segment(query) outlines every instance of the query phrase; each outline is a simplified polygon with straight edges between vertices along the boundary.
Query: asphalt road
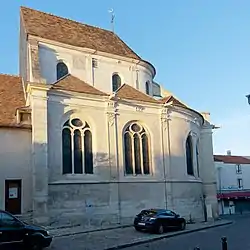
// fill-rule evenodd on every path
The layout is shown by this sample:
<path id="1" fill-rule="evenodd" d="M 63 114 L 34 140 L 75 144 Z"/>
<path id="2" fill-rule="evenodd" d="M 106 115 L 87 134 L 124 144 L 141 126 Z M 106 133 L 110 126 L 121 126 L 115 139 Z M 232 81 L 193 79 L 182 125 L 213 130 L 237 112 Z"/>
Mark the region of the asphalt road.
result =
<path id="1" fill-rule="evenodd" d="M 246 250 L 250 249 L 250 216 L 238 216 L 234 218 L 232 217 L 229 219 L 233 219 L 234 223 L 230 225 L 216 228 L 208 229 L 201 231 L 165 239 L 142 245 L 131 247 L 125 249 L 132 250 L 166 250 L 192 250 L 196 247 L 200 247 L 201 250 L 221 250 L 221 237 L 226 236 L 228 239 L 228 250 Z"/>

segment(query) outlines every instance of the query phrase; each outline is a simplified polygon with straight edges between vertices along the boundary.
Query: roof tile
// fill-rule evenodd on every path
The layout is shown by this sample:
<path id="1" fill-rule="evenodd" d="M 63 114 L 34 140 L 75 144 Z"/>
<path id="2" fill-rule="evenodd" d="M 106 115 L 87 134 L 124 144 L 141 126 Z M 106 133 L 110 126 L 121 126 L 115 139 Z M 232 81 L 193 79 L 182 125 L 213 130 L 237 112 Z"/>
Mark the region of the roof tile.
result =
<path id="1" fill-rule="evenodd" d="M 156 100 L 150 96 L 145 94 L 129 85 L 125 84 L 124 84 L 118 89 L 117 93 L 117 97 L 121 98 L 122 99 L 126 99 L 138 101 L 154 103 L 158 103 L 160 102 Z"/>
<path id="2" fill-rule="evenodd" d="M 242 156 L 238 156 L 222 155 L 214 155 L 214 161 L 219 162 L 227 163 L 232 164 L 250 164 L 250 159 L 246 158 Z"/>
<path id="3" fill-rule="evenodd" d="M 85 82 L 76 77 L 71 75 L 72 74 L 69 74 L 67 75 L 56 82 L 52 87 L 52 89 L 59 89 L 71 91 L 76 92 L 89 94 L 94 95 L 107 96 L 107 94 L 97 89 Z"/>
<path id="4" fill-rule="evenodd" d="M 21 15 L 24 25 L 26 33 L 32 35 L 51 40 L 75 46 L 92 49 L 121 56 L 137 59 L 141 58 L 120 39 L 117 35 L 110 31 L 88 25 L 50 14 L 35 10 L 25 7 L 21 7 Z"/>
<path id="5" fill-rule="evenodd" d="M 185 108 L 187 108 L 187 106 L 178 100 L 172 95 L 165 97 L 159 100 L 160 103 L 165 104 L 163 103 L 168 103 L 173 102 L 173 105 L 178 106 Z"/>
<path id="6" fill-rule="evenodd" d="M 5 126 L 16 125 L 16 116 L 15 118 L 16 109 L 20 107 L 25 106 L 25 101 L 21 77 L 2 74 L 0 74 L 0 126 Z"/>

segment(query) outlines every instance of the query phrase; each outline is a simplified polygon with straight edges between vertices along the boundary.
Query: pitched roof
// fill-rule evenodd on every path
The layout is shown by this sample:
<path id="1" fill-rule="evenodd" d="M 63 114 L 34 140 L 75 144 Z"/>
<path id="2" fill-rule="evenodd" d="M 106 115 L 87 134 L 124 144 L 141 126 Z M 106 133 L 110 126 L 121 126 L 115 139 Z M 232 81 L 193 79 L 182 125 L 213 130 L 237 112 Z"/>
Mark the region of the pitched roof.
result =
<path id="1" fill-rule="evenodd" d="M 129 85 L 125 84 L 124 84 L 117 90 L 117 94 L 116 95 L 118 98 L 132 100 L 146 102 L 154 103 L 158 103 L 159 105 L 159 102 L 153 98 L 148 95 L 145 94 Z"/>
<path id="2" fill-rule="evenodd" d="M 214 161 L 219 162 L 227 163 L 232 164 L 250 164 L 250 159 L 248 159 L 242 156 L 238 156 L 224 155 L 214 155 Z"/>
<path id="3" fill-rule="evenodd" d="M 11 126 L 11 125 L 15 126 L 16 124 L 16 119 L 15 117 L 16 109 L 25 105 L 25 101 L 21 77 L 2 74 L 0 74 L 0 125 L 3 126 Z"/>
<path id="4" fill-rule="evenodd" d="M 69 74 L 64 77 L 60 79 L 53 85 L 52 84 L 52 89 L 58 89 L 71 91 L 76 92 L 89 94 L 94 95 L 106 96 L 107 94 L 97 89 L 85 82 L 74 76 L 70 74 Z"/>
<path id="5" fill-rule="evenodd" d="M 120 39 L 117 35 L 110 31 L 88 25 L 50 14 L 35 10 L 25 7 L 21 7 L 21 15 L 24 25 L 26 33 L 32 35 L 51 40 L 75 46 L 92 49 L 121 56 L 137 59 L 141 58 Z"/>
<path id="6" fill-rule="evenodd" d="M 159 100 L 161 104 L 173 102 L 173 105 L 178 106 L 185 108 L 189 108 L 187 106 L 178 100 L 172 95 L 165 97 Z"/>

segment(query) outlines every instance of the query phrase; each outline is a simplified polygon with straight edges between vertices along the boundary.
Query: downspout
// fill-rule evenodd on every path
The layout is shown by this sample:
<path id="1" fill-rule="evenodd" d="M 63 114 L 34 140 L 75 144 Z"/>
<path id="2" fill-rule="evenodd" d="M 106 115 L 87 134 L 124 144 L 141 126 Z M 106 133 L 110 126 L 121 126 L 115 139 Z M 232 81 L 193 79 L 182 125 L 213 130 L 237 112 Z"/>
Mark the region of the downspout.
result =
<path id="1" fill-rule="evenodd" d="M 118 181 L 117 179 L 118 197 L 118 224 L 121 224 L 121 205 L 120 188 L 120 172 L 119 161 L 119 157 L 118 140 L 118 131 L 117 118 L 117 114 L 115 110 L 114 124 L 115 126 L 115 136 L 116 152 L 116 157 L 117 173 L 117 177 Z"/>
<path id="2" fill-rule="evenodd" d="M 165 140 L 164 135 L 164 122 L 166 122 L 166 118 L 162 117 L 161 118 L 161 126 L 162 142 L 162 150 L 163 156 L 162 158 L 163 162 L 163 166 L 164 182 L 164 189 L 165 205 L 166 210 L 167 208 L 167 192 L 166 177 L 166 170 L 165 157 L 164 142 L 164 138 Z"/>

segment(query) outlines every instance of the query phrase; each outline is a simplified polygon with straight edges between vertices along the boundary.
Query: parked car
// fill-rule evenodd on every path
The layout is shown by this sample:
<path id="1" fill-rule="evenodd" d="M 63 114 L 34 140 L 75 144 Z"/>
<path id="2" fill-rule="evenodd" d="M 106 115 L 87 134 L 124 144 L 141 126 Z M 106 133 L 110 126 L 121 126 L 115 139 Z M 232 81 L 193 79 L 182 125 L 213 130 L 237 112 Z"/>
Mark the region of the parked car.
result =
<path id="1" fill-rule="evenodd" d="M 186 227 L 186 222 L 184 218 L 170 210 L 162 209 L 150 209 L 146 210 L 142 210 L 138 215 L 137 214 L 134 220 L 134 228 L 138 231 L 146 230 L 149 231 L 155 232 L 159 234 L 162 234 L 167 228 L 171 228 L 184 230 Z"/>
<path id="2" fill-rule="evenodd" d="M 28 223 L 23 222 L 11 214 L 5 211 L 0 210 L 0 249 L 8 249 L 15 246 L 20 246 L 20 247 L 24 246 L 24 249 L 40 250 L 51 245 L 52 240 L 52 236 L 50 236 L 49 232 L 41 227 L 36 226 L 27 224 Z"/>

